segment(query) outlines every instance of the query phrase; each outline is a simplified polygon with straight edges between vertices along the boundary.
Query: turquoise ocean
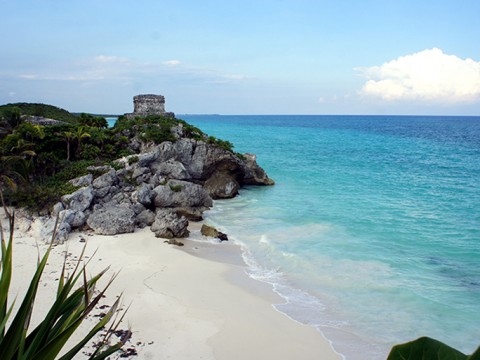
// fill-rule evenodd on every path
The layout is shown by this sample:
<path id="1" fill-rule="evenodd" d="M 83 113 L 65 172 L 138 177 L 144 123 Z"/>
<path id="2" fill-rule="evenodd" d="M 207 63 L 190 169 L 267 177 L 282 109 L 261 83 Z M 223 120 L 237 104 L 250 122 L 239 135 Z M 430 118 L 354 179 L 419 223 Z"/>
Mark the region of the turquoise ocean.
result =
<path id="1" fill-rule="evenodd" d="M 286 301 L 274 307 L 296 321 L 316 327 L 347 360 L 385 360 L 392 345 L 412 340 L 423 335 L 434 337 L 470 355 L 480 344 L 480 117 L 356 116 L 252 116 L 178 115 L 208 134 L 231 141 L 236 152 L 256 153 L 258 162 L 277 183 L 272 187 L 250 187 L 242 190 L 239 196 L 230 200 L 215 201 L 213 209 L 205 213 L 206 219 L 243 246 L 250 277 L 269 283 Z"/>
<path id="2" fill-rule="evenodd" d="M 206 213 L 207 219 L 243 246 L 250 276 L 271 284 L 285 300 L 285 304 L 276 304 L 275 308 L 297 321 L 316 327 L 346 359 L 385 359 L 392 345 L 428 335 L 470 354 L 480 345 L 480 117 L 351 116 L 249 116 L 186 115 L 178 116 L 209 134 L 232 142 L 237 152 L 256 153 L 258 162 L 277 183 L 274 187 L 246 187 L 236 199 L 216 201 L 212 210 Z"/>

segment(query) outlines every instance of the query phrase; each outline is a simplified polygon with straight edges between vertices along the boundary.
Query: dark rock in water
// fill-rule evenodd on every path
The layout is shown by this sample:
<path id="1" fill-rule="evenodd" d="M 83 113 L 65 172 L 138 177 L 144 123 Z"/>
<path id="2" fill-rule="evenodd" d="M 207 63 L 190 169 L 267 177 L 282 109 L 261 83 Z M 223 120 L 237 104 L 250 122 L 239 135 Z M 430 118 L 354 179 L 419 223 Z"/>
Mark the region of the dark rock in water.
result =
<path id="1" fill-rule="evenodd" d="M 218 232 L 215 228 L 205 224 L 203 224 L 201 228 L 201 233 L 203 236 L 212 237 L 216 238 L 218 236 Z"/>
<path id="2" fill-rule="evenodd" d="M 204 236 L 216 238 L 220 239 L 222 241 L 228 241 L 228 236 L 224 233 L 220 232 L 216 229 L 215 228 L 205 224 L 203 224 L 201 228 L 201 234 Z"/>
<path id="3" fill-rule="evenodd" d="M 219 232 L 218 236 L 216 237 L 222 241 L 228 241 L 228 237 L 227 234 L 220 232 Z"/>
<path id="4" fill-rule="evenodd" d="M 188 225 L 188 220 L 184 217 L 179 217 L 176 213 L 171 210 L 166 210 L 162 209 L 157 211 L 154 223 L 151 226 L 151 231 L 154 232 L 156 237 L 167 238 L 167 239 L 174 238 L 180 238 L 189 236 Z"/>
<path id="5" fill-rule="evenodd" d="M 108 206 L 94 211 L 89 217 L 87 221 L 88 226 L 97 234 L 108 235 L 113 235 L 123 233 L 129 233 L 134 231 L 135 225 L 135 214 L 133 210 L 129 208 L 121 206 Z"/>

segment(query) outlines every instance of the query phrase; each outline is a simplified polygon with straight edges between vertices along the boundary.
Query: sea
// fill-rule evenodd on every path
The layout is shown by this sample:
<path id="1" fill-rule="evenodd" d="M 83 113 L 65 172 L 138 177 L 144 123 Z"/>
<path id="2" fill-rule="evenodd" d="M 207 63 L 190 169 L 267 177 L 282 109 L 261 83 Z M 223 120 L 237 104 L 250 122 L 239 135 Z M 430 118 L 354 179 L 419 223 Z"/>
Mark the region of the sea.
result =
<path id="1" fill-rule="evenodd" d="M 185 115 L 178 116 L 210 135 L 231 141 L 236 152 L 256 154 L 258 162 L 277 183 L 271 187 L 249 187 L 241 191 L 239 196 L 231 200 L 215 201 L 213 209 L 206 213 L 206 219 L 242 245 L 251 277 L 271 284 L 285 302 L 274 307 L 296 321 L 316 327 L 330 341 L 335 350 L 349 360 L 386 359 L 392 346 L 424 336 L 433 337 L 470 355 L 480 344 L 480 117 L 370 116 L 253 116 Z"/>
<path id="2" fill-rule="evenodd" d="M 385 360 L 392 346 L 424 336 L 433 337 L 467 354 L 472 354 L 480 344 L 480 117 L 426 116 L 385 116 L 241 115 L 177 115 L 208 134 L 232 142 L 236 152 L 257 154 L 257 161 L 277 183 L 272 187 L 245 187 L 235 199 L 215 201 L 212 209 L 205 213 L 206 220 L 242 246 L 249 274 L 252 278 L 269 283 L 284 301 L 274 307 L 294 320 L 315 327 L 331 342 L 333 348 L 347 360 Z"/>

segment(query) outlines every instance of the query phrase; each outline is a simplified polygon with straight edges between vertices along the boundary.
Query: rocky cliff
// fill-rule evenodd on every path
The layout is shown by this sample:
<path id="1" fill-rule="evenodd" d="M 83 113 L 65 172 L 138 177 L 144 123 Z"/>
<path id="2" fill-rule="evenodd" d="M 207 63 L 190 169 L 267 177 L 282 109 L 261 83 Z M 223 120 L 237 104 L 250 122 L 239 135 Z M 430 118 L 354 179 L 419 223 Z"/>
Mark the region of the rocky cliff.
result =
<path id="1" fill-rule="evenodd" d="M 139 153 L 116 160 L 112 166 L 90 167 L 88 175 L 70 181 L 78 189 L 73 193 L 62 197 L 62 201 L 56 204 L 52 211 L 52 216 L 45 226 L 45 237 L 53 230 L 54 218 L 58 215 L 60 220 L 56 238 L 64 240 L 73 229 L 92 229 L 95 233 L 109 235 L 134 231 L 135 227 L 149 226 L 158 237 L 175 238 L 188 236 L 188 221 L 198 221 L 202 219 L 203 212 L 211 207 L 214 199 L 232 198 L 238 194 L 238 190 L 244 185 L 274 185 L 273 181 L 257 163 L 254 155 L 250 154 L 238 155 L 214 143 L 209 143 L 206 136 L 196 139 L 189 137 L 182 122 L 170 129 L 174 141 L 165 141 L 158 144 L 142 141 L 139 134 L 129 132 L 132 149 L 136 149 Z"/>

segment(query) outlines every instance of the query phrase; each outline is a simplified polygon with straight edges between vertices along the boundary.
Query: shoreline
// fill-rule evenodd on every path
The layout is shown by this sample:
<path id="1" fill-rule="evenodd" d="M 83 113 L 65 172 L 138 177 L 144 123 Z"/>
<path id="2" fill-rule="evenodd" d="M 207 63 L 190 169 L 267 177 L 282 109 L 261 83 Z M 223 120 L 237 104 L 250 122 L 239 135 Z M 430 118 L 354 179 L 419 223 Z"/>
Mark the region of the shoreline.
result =
<path id="1" fill-rule="evenodd" d="M 301 324 L 276 309 L 274 305 L 285 302 L 269 284 L 251 278 L 245 271 L 247 266 L 243 260 L 240 246 L 232 242 L 217 244 L 197 240 L 202 238 L 199 232 L 201 223 L 191 223 L 191 237 L 181 240 L 186 245 L 180 248 L 166 244 L 147 228 L 137 230 L 133 233 L 110 236 L 95 235 L 89 232 L 73 232 L 65 243 L 54 247 L 49 260 L 35 306 L 33 322 L 44 311 L 56 288 L 56 278 L 60 273 L 64 251 L 68 252 L 72 261 L 79 255 L 84 245 L 83 238 L 87 241 L 86 261 L 96 252 L 87 269 L 90 276 L 111 265 L 110 274 L 121 271 L 107 292 L 106 303 L 111 304 L 117 294 L 123 293 L 123 303 L 130 307 L 120 328 L 131 328 L 134 335 L 124 348 L 133 348 L 138 354 L 134 359 L 229 359 L 263 358 L 267 359 L 341 359 L 320 331 L 313 327 Z M 30 280 L 37 255 L 34 234 L 25 234 L 17 224 L 14 242 L 12 293 L 21 295 L 22 282 Z M 81 327 L 87 330 L 96 319 L 94 313 Z M 37 239 L 41 252 L 46 248 L 43 239 Z"/>

